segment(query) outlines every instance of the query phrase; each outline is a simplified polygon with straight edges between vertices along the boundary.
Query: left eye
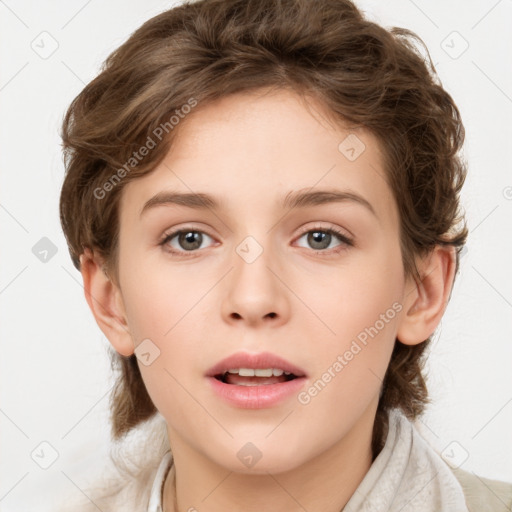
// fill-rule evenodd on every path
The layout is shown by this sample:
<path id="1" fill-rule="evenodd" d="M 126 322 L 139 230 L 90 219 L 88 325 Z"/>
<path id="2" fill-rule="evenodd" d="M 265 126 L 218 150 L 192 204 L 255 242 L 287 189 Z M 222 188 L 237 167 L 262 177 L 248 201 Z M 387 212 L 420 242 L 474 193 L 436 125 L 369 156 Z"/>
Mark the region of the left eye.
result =
<path id="1" fill-rule="evenodd" d="M 299 239 L 306 237 L 307 242 L 312 249 L 319 250 L 324 250 L 330 248 L 331 242 L 336 238 L 342 242 L 337 245 L 351 245 L 351 241 L 347 237 L 335 230 L 329 229 L 315 229 L 305 232 Z"/>

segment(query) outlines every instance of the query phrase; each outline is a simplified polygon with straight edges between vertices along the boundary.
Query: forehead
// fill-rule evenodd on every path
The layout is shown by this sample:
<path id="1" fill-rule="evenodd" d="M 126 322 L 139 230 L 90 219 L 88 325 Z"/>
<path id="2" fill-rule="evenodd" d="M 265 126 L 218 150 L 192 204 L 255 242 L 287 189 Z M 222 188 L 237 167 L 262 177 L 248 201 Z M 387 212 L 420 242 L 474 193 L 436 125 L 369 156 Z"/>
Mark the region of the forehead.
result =
<path id="1" fill-rule="evenodd" d="M 303 99 L 288 90 L 264 91 L 234 94 L 203 106 L 199 105 L 179 126 L 169 151 L 164 160 L 151 173 L 128 183 L 123 191 L 122 209 L 130 208 L 139 214 L 147 201 L 160 191 L 169 190 L 185 193 L 209 193 L 218 197 L 226 208 L 247 209 L 251 204 L 259 209 L 265 204 L 277 207 L 291 191 L 325 189 L 336 189 L 355 193 L 366 198 L 376 210 L 396 215 L 392 194 L 386 181 L 380 144 L 370 132 L 361 128 L 349 129 L 340 122 L 335 124 L 323 104 L 312 98 Z"/>

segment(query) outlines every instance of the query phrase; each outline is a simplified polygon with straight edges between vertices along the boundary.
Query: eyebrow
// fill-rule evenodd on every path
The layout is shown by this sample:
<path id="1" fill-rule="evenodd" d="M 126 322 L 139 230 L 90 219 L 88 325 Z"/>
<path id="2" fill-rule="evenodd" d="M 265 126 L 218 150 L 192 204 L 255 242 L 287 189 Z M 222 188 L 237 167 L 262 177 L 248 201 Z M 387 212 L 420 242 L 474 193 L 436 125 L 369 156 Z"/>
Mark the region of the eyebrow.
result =
<path id="1" fill-rule="evenodd" d="M 319 190 L 315 191 L 303 191 L 289 192 L 285 197 L 282 204 L 283 208 L 306 208 L 331 203 L 350 202 L 354 202 L 364 207 L 377 217 L 375 210 L 369 202 L 361 196 L 355 193 L 347 191 L 329 190 Z M 198 210 L 220 210 L 220 201 L 208 194 L 204 193 L 181 193 L 169 191 L 164 191 L 158 193 L 147 201 L 142 208 L 140 215 L 141 216 L 147 211 L 155 207 L 160 206 L 178 205 Z"/>

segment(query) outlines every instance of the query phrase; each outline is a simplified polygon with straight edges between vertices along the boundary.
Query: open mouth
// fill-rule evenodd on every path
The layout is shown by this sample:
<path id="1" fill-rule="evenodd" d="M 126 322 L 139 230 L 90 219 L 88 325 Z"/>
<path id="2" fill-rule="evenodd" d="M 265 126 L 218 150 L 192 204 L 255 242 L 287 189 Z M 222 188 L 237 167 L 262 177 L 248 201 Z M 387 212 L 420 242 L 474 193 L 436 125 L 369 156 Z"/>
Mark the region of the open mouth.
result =
<path id="1" fill-rule="evenodd" d="M 213 392 L 219 397 L 230 405 L 242 409 L 260 409 L 276 407 L 293 397 L 306 385 L 308 377 L 301 369 L 281 358 L 263 353 L 255 357 L 247 356 L 246 354 L 236 355 L 221 361 L 208 372 L 207 376 Z"/>
<path id="2" fill-rule="evenodd" d="M 223 383 L 228 384 L 242 386 L 257 386 L 283 383 L 298 378 L 295 374 L 278 369 L 245 369 L 236 369 L 228 370 L 223 373 L 214 375 L 214 378 Z"/>

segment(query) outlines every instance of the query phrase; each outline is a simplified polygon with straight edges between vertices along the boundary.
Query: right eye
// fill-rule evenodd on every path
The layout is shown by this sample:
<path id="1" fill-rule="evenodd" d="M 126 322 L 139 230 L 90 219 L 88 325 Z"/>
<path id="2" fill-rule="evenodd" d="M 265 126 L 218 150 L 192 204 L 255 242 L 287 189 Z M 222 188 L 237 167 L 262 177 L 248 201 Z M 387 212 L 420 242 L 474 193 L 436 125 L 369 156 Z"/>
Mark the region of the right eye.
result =
<path id="1" fill-rule="evenodd" d="M 208 235 L 201 231 L 193 229 L 181 229 L 170 233 L 166 233 L 163 239 L 160 243 L 164 248 L 168 248 L 169 252 L 174 253 L 186 254 L 200 249 L 205 239 L 205 237 L 214 240 Z"/>

